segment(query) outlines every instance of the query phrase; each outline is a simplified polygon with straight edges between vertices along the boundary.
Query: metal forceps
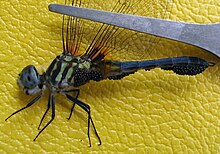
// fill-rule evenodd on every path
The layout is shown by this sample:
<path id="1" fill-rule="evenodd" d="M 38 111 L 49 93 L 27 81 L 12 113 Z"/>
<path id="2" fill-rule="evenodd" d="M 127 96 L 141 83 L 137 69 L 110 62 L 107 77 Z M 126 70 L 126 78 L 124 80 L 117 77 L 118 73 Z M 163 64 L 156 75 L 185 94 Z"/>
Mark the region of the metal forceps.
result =
<path id="1" fill-rule="evenodd" d="M 212 24 L 193 24 L 189 23 L 172 21 L 163 19 L 151 18 L 143 16 L 139 16 L 127 14 L 123 14 L 105 11 L 79 7 L 62 5 L 56 4 L 50 4 L 49 9 L 50 11 L 58 13 L 76 17 L 94 21 L 116 26 L 140 32 L 154 35 L 189 44 L 199 47 L 206 50 L 211 53 L 220 58 L 220 23 Z"/>

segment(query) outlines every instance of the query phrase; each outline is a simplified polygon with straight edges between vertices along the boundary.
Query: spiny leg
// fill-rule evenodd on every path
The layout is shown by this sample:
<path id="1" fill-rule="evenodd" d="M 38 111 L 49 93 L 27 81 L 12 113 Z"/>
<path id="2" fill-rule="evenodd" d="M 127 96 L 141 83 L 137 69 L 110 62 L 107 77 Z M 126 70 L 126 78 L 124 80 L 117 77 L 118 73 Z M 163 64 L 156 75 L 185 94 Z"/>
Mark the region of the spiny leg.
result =
<path id="1" fill-rule="evenodd" d="M 54 120 L 55 116 L 55 107 L 54 98 L 53 94 L 50 94 L 48 102 L 49 100 L 50 104 L 50 105 L 52 109 L 52 116 L 50 121 L 44 126 L 42 130 L 40 130 L 36 137 L 34 138 L 34 142 L 36 140 L 39 135 L 43 132 L 45 128 L 47 128 L 48 125 Z"/>
<path id="2" fill-rule="evenodd" d="M 80 90 L 78 89 L 73 89 L 71 90 L 62 91 L 65 93 L 76 92 L 77 92 L 75 99 L 76 98 L 77 99 L 80 93 Z M 75 102 L 72 103 L 74 103 L 71 109 L 69 117 L 66 119 L 70 120 L 71 117 L 75 106 Z"/>
<path id="3" fill-rule="evenodd" d="M 40 123 L 38 127 L 38 130 L 40 130 L 40 127 L 46 115 L 50 108 L 50 97 L 48 100 L 48 105 L 46 110 L 42 118 L 41 119 Z"/>
<path id="4" fill-rule="evenodd" d="M 41 92 L 41 94 L 37 96 L 32 100 L 24 107 L 11 114 L 10 116 L 5 119 L 6 122 L 10 117 L 23 110 L 31 106 L 41 98 L 42 94 Z"/>
<path id="5" fill-rule="evenodd" d="M 93 121 L 91 116 L 90 107 L 88 104 L 86 104 L 79 100 L 67 94 L 66 93 L 66 97 L 70 100 L 74 102 L 78 105 L 84 110 L 88 113 L 88 134 L 87 132 L 89 141 L 90 147 L 91 147 L 90 131 L 90 120 L 92 123 L 92 125 L 94 129 L 96 135 L 99 141 L 99 145 L 101 145 L 101 140 L 99 136 Z"/>

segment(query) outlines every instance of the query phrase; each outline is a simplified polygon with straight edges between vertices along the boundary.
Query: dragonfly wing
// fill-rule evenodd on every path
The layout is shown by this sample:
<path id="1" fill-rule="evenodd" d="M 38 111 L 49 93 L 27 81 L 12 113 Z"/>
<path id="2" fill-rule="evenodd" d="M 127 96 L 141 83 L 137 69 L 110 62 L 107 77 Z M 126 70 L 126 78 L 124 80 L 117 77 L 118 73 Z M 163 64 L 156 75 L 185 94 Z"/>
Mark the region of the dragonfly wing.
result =
<path id="1" fill-rule="evenodd" d="M 84 28 L 84 20 L 83 20 L 79 18 L 72 17 L 65 15 L 63 15 L 62 29 L 62 33 L 63 49 L 64 53 L 70 53 L 75 56 L 78 54 L 82 40 L 83 36 Z M 74 1 L 69 0 L 65 0 L 65 5 L 68 5 L 82 7 L 87 7 L 84 4 L 82 0 L 72 0 Z"/>
<path id="2" fill-rule="evenodd" d="M 69 52 L 75 55 L 79 52 L 93 61 L 91 62 L 97 62 L 101 61 L 105 59 L 131 60 L 127 57 L 132 57 L 132 60 L 136 60 L 148 57 L 151 52 L 153 48 L 153 46 L 158 44 L 159 38 L 145 34 L 140 33 L 125 29 L 114 26 L 109 25 L 72 17 L 64 16 L 63 25 L 63 44 L 65 52 Z M 109 1 L 105 4 L 100 4 L 99 0 L 75 0 L 71 2 L 71 4 L 69 0 L 67 5 L 71 5 L 90 8 L 97 9 L 121 13 L 132 14 L 155 17 L 169 18 L 169 14 L 173 4 L 172 0 L 113 0 Z M 141 44 L 141 46 L 136 46 L 136 44 Z M 98 5 L 91 5 L 96 4 Z"/>

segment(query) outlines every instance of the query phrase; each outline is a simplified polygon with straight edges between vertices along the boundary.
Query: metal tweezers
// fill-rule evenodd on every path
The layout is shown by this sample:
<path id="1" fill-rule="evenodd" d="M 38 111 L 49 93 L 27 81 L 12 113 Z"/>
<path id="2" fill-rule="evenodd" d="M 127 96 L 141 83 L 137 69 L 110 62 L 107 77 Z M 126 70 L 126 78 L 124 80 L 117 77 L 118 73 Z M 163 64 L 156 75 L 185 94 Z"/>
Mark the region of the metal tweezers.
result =
<path id="1" fill-rule="evenodd" d="M 50 4 L 49 9 L 50 11 L 58 13 L 76 17 L 94 21 L 125 28 L 136 31 L 166 38 L 193 45 L 204 49 L 218 57 L 220 57 L 220 23 L 212 24 L 194 24 L 167 20 L 147 17 L 143 16 L 139 16 L 127 14 L 123 14 L 105 11 L 79 7 L 62 5 L 56 4 Z"/>

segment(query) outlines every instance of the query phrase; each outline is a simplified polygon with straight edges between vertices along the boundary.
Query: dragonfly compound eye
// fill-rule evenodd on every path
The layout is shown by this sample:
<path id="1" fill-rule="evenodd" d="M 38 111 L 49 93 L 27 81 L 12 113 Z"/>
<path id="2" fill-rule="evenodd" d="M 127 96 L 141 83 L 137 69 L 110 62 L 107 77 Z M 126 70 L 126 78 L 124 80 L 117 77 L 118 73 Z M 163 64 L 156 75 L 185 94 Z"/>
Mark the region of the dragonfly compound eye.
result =
<path id="1" fill-rule="evenodd" d="M 32 89 L 36 87 L 40 82 L 39 75 L 36 69 L 33 65 L 28 65 L 28 66 L 24 68 L 20 74 L 19 82 L 21 85 L 22 86 L 27 89 Z"/>

